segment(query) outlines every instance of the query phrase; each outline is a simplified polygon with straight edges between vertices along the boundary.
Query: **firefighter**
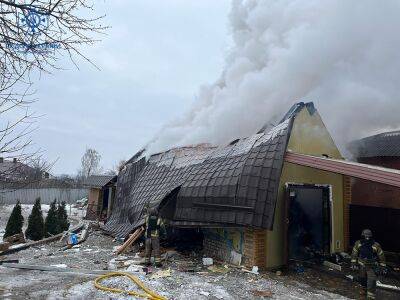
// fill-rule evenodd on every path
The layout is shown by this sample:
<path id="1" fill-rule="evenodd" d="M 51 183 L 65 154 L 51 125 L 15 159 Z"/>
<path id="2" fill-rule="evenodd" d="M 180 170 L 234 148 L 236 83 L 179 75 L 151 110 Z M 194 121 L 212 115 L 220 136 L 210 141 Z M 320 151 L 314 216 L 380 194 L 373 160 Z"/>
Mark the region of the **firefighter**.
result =
<path id="1" fill-rule="evenodd" d="M 165 233 L 165 228 L 162 220 L 159 216 L 157 208 L 150 208 L 146 217 L 145 246 L 145 261 L 146 265 L 151 265 L 151 255 L 153 250 L 154 257 L 156 266 L 159 267 L 161 266 L 160 247 L 160 233 L 164 235 Z"/>
<path id="2" fill-rule="evenodd" d="M 370 229 L 364 229 L 361 234 L 361 239 L 356 242 L 353 248 L 351 262 L 353 271 L 359 269 L 359 273 L 362 285 L 367 287 L 367 299 L 375 299 L 375 294 L 377 274 L 379 271 L 382 275 L 386 275 L 387 271 L 386 267 L 385 258 L 383 251 L 381 247 L 378 243 L 374 241 L 372 233 Z M 377 267 L 379 261 L 379 269 Z"/>

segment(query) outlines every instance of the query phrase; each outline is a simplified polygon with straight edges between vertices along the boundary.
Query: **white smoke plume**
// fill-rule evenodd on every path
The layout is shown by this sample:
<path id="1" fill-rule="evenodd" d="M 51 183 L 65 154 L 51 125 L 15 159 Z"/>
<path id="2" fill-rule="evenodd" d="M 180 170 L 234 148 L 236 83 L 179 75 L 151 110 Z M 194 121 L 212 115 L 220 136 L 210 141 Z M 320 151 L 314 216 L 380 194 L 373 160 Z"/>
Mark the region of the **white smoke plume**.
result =
<path id="1" fill-rule="evenodd" d="M 300 101 L 313 101 L 337 143 L 343 147 L 350 140 L 383 130 L 400 128 L 400 1 L 394 0 L 377 1 L 373 0 L 354 1 L 312 0 L 233 0 L 230 21 L 234 44 L 221 76 L 215 83 L 200 88 L 197 101 L 190 111 L 181 118 L 165 126 L 147 147 L 148 152 L 152 153 L 176 146 L 205 142 L 220 144 L 254 133 L 269 121 L 273 123 L 280 119 L 293 103 Z"/>

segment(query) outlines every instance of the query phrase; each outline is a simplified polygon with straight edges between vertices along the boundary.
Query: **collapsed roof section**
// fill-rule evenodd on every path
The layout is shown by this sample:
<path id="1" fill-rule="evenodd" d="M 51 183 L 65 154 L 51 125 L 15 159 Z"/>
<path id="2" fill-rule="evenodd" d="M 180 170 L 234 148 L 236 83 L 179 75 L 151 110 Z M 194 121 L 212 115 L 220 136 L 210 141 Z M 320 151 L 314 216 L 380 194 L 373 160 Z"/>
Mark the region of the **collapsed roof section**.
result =
<path id="1" fill-rule="evenodd" d="M 280 177 L 286 150 L 295 113 L 290 113 L 276 126 L 269 130 L 261 131 L 250 137 L 236 140 L 225 146 L 215 147 L 205 144 L 195 146 L 175 148 L 162 153 L 152 155 L 147 162 L 144 158 L 135 161 L 131 160 L 121 172 L 118 177 L 116 198 L 112 214 L 104 229 L 116 236 L 124 237 L 135 228 L 143 224 L 147 206 L 160 208 L 161 213 L 174 224 L 182 226 L 245 226 L 272 229 Z M 296 111 L 300 111 L 299 105 L 308 109 L 310 104 L 296 104 Z"/>

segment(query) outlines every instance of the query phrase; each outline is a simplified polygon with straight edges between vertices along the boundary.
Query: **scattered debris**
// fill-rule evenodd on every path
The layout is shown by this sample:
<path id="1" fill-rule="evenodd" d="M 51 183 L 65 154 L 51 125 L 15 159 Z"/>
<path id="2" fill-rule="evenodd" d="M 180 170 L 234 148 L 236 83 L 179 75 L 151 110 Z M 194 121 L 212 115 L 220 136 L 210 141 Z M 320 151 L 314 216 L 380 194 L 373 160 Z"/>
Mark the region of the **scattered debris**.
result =
<path id="1" fill-rule="evenodd" d="M 171 258 L 178 256 L 178 252 L 174 250 L 169 250 L 167 251 L 163 254 L 161 256 L 161 260 L 167 261 Z"/>
<path id="2" fill-rule="evenodd" d="M 83 198 L 81 199 L 76 201 L 74 205 L 73 206 L 73 207 L 78 208 L 83 208 L 88 204 L 88 200 L 87 198 Z"/>
<path id="3" fill-rule="evenodd" d="M 7 251 L 9 249 L 10 245 L 10 243 L 8 242 L 4 242 L 0 243 L 0 252 Z"/>
<path id="4" fill-rule="evenodd" d="M 126 270 L 126 271 L 131 272 L 146 274 L 150 273 L 147 271 L 149 271 L 147 267 L 145 267 L 138 265 L 133 264 L 129 266 Z"/>
<path id="5" fill-rule="evenodd" d="M 3 239 L 4 242 L 7 242 L 11 244 L 22 244 L 26 242 L 25 239 L 24 234 L 22 233 L 18 233 L 20 234 L 17 234 L 4 238 Z"/>
<path id="6" fill-rule="evenodd" d="M 273 292 L 270 290 L 253 290 L 251 291 L 254 296 L 260 297 L 264 297 L 271 298 L 273 296 Z"/>
<path id="7" fill-rule="evenodd" d="M 258 268 L 258 266 L 254 266 L 253 265 L 252 270 L 249 270 L 244 268 L 240 269 L 245 272 L 250 273 L 257 275 L 259 275 Z"/>
<path id="8" fill-rule="evenodd" d="M 283 275 L 282 274 L 282 271 L 278 270 L 277 272 L 276 270 L 276 275 L 279 276 Z"/>
<path id="9" fill-rule="evenodd" d="M 110 260 L 108 264 L 108 270 L 116 270 L 117 268 L 117 264 L 115 258 L 114 258 Z"/>
<path id="10" fill-rule="evenodd" d="M 323 265 L 327 267 L 338 271 L 342 271 L 342 267 L 339 265 L 325 260 L 323 263 Z"/>
<path id="11" fill-rule="evenodd" d="M 207 297 L 211 294 L 210 293 L 205 291 L 200 291 L 199 294 L 200 294 Z"/>
<path id="12" fill-rule="evenodd" d="M 152 279 L 156 279 L 160 278 L 169 277 L 171 276 L 171 271 L 169 267 L 168 269 L 164 270 L 160 270 L 153 274 L 150 278 Z"/>
<path id="13" fill-rule="evenodd" d="M 304 266 L 301 264 L 297 263 L 294 267 L 294 271 L 297 273 L 304 273 L 305 269 L 304 271 Z"/>
<path id="14" fill-rule="evenodd" d="M 239 253 L 233 250 L 231 252 L 230 263 L 234 264 L 232 265 L 237 265 L 237 266 L 241 265 L 242 259 L 242 254 Z"/>
<path id="15" fill-rule="evenodd" d="M 220 267 L 213 265 L 212 265 L 207 268 L 207 269 L 214 273 L 227 273 L 229 272 L 229 268 L 227 266 L 225 267 Z"/>
<path id="16" fill-rule="evenodd" d="M 213 259 L 208 257 L 204 258 L 202 260 L 204 266 L 208 266 L 213 265 Z"/>

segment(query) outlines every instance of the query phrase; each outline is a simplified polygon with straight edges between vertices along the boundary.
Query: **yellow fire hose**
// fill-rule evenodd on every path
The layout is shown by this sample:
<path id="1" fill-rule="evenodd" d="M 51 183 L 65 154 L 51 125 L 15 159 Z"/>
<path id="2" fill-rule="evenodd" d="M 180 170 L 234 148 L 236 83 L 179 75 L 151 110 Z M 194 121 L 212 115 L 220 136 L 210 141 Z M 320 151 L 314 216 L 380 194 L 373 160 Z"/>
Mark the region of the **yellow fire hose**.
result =
<path id="1" fill-rule="evenodd" d="M 100 276 L 96 278 L 94 282 L 94 286 L 98 289 L 103 291 L 117 293 L 124 293 L 129 295 L 147 299 L 156 300 L 166 300 L 168 299 L 160 295 L 159 295 L 145 286 L 138 278 L 128 273 L 120 272 L 112 272 Z M 102 280 L 113 277 L 117 277 L 122 276 L 128 277 L 132 281 L 146 293 L 141 293 L 134 291 L 129 291 L 116 288 L 112 288 L 99 284 Z"/>

